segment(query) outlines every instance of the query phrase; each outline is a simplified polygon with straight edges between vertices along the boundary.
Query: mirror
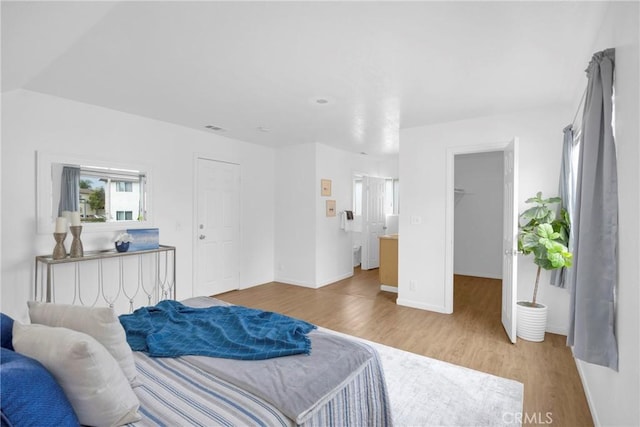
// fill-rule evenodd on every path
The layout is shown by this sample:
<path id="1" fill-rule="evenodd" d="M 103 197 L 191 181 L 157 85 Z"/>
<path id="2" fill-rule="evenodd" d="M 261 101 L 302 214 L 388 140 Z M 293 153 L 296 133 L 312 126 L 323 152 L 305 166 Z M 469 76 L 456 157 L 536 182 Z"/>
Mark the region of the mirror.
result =
<path id="1" fill-rule="evenodd" d="M 145 166 L 74 158 L 69 156 L 57 155 L 39 152 L 37 158 L 38 162 L 37 199 L 37 216 L 38 232 L 45 233 L 54 231 L 55 218 L 62 215 L 62 211 L 79 211 L 81 223 L 86 231 L 112 230 L 126 228 L 139 228 L 151 226 L 150 181 L 150 168 Z"/>

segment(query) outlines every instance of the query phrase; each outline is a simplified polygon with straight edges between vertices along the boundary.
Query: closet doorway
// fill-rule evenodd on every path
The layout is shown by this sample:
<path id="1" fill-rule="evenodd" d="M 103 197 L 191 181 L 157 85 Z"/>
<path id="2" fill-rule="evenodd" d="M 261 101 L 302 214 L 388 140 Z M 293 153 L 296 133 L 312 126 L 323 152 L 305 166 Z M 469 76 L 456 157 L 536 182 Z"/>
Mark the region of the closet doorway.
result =
<path id="1" fill-rule="evenodd" d="M 449 312 L 453 312 L 453 273 L 491 277 L 498 276 L 502 281 L 501 321 L 510 341 L 516 343 L 516 318 L 517 272 L 516 264 L 518 215 L 517 209 L 518 141 L 515 137 L 510 143 L 490 144 L 476 146 L 451 148 L 447 150 L 447 210 L 445 230 L 447 239 L 446 258 L 446 282 L 445 305 Z M 489 198 L 488 203 L 478 200 L 472 200 L 478 196 Z M 466 187 L 460 182 L 456 182 L 456 177 L 469 183 Z M 495 169 L 501 170 L 500 175 L 492 175 Z M 499 210 L 501 221 L 488 216 L 497 216 Z M 465 169 L 456 173 L 456 166 Z M 501 186 L 501 191 L 495 188 Z"/>
<path id="2" fill-rule="evenodd" d="M 499 151 L 455 155 L 454 251 L 454 274 L 495 279 L 502 279 L 503 182 L 503 153 Z"/>

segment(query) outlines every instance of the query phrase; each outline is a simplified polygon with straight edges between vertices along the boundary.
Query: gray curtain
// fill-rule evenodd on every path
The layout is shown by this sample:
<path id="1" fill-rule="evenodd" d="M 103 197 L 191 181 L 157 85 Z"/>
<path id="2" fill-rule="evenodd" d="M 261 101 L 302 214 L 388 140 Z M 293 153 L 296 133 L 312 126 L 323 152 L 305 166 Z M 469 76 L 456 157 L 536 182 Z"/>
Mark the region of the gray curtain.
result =
<path id="1" fill-rule="evenodd" d="M 58 211 L 58 216 L 62 216 L 63 211 L 79 211 L 79 192 L 80 168 L 76 167 L 64 166 L 62 172 L 60 201 Z"/>
<path id="2" fill-rule="evenodd" d="M 577 172 L 576 201 L 574 216 L 574 263 L 571 287 L 570 326 L 567 343 L 573 347 L 575 357 L 588 362 L 618 370 L 618 355 L 615 331 L 615 297 L 617 282 L 617 256 L 618 204 L 616 154 L 613 131 L 613 86 L 615 49 L 609 49 L 594 54 L 587 70 L 588 81 L 582 126 L 582 139 L 579 145 L 579 163 Z"/>
<path id="3" fill-rule="evenodd" d="M 562 199 L 562 207 L 567 210 L 571 223 L 573 223 L 573 215 L 575 202 L 574 191 L 574 174 L 572 162 L 574 147 L 574 138 L 573 125 L 568 125 L 564 130 L 564 139 L 563 143 L 560 176 L 559 195 Z M 565 289 L 570 282 L 568 275 L 572 273 L 572 269 L 562 268 L 552 270 L 551 281 L 551 285 Z M 569 245 L 569 251 L 573 253 L 573 228 L 570 228 Z"/>

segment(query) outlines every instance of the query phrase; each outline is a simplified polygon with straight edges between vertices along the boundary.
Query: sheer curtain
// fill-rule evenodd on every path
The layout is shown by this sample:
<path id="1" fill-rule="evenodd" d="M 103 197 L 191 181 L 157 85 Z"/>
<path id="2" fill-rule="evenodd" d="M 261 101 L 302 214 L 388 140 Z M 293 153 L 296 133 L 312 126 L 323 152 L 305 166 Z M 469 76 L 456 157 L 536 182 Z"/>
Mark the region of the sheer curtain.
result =
<path id="1" fill-rule="evenodd" d="M 79 211 L 79 192 L 80 168 L 76 167 L 64 166 L 62 172 L 60 201 L 58 211 L 58 216 L 62 216 L 63 211 Z"/>
<path id="2" fill-rule="evenodd" d="M 564 135 L 560 175 L 559 196 L 562 200 L 562 206 L 567 212 L 571 223 L 573 223 L 573 216 L 575 208 L 575 197 L 574 193 L 575 183 L 575 174 L 573 165 L 575 137 L 574 132 L 573 125 L 568 125 L 563 131 Z M 566 288 L 570 281 L 569 275 L 572 273 L 572 269 L 564 268 L 552 270 L 551 281 L 551 285 L 562 288 Z M 573 253 L 573 228 L 570 227 L 569 245 L 568 250 Z"/>
<path id="3" fill-rule="evenodd" d="M 569 285 L 571 289 L 570 324 L 567 344 L 573 346 L 574 356 L 585 361 L 618 370 L 617 340 L 615 334 L 615 295 L 617 283 L 617 237 L 618 205 L 616 153 L 613 130 L 613 89 L 615 49 L 608 49 L 594 54 L 587 69 L 588 83 L 582 125 L 582 137 L 579 147 L 579 160 L 576 178 L 575 209 L 572 227 L 574 235 L 574 265 Z"/>

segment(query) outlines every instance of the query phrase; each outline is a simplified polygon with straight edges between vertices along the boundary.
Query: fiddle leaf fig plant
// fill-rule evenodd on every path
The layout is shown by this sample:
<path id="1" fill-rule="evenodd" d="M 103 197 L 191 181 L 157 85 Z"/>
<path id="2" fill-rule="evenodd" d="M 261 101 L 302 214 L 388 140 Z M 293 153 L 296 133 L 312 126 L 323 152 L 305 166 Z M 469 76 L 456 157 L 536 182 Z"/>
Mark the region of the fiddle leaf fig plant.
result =
<path id="1" fill-rule="evenodd" d="M 538 266 L 532 301 L 523 304 L 533 307 L 540 306 L 536 302 L 541 269 L 550 270 L 572 266 L 572 255 L 567 248 L 569 236 L 569 219 L 566 210 L 561 209 L 559 218 L 555 218 L 557 213 L 548 206 L 561 202 L 561 198 L 553 197 L 543 200 L 542 193 L 538 192 L 535 197 L 527 199 L 525 203 L 531 203 L 535 205 L 524 211 L 520 216 L 518 240 L 518 248 L 525 255 L 533 254 L 534 263 Z"/>

